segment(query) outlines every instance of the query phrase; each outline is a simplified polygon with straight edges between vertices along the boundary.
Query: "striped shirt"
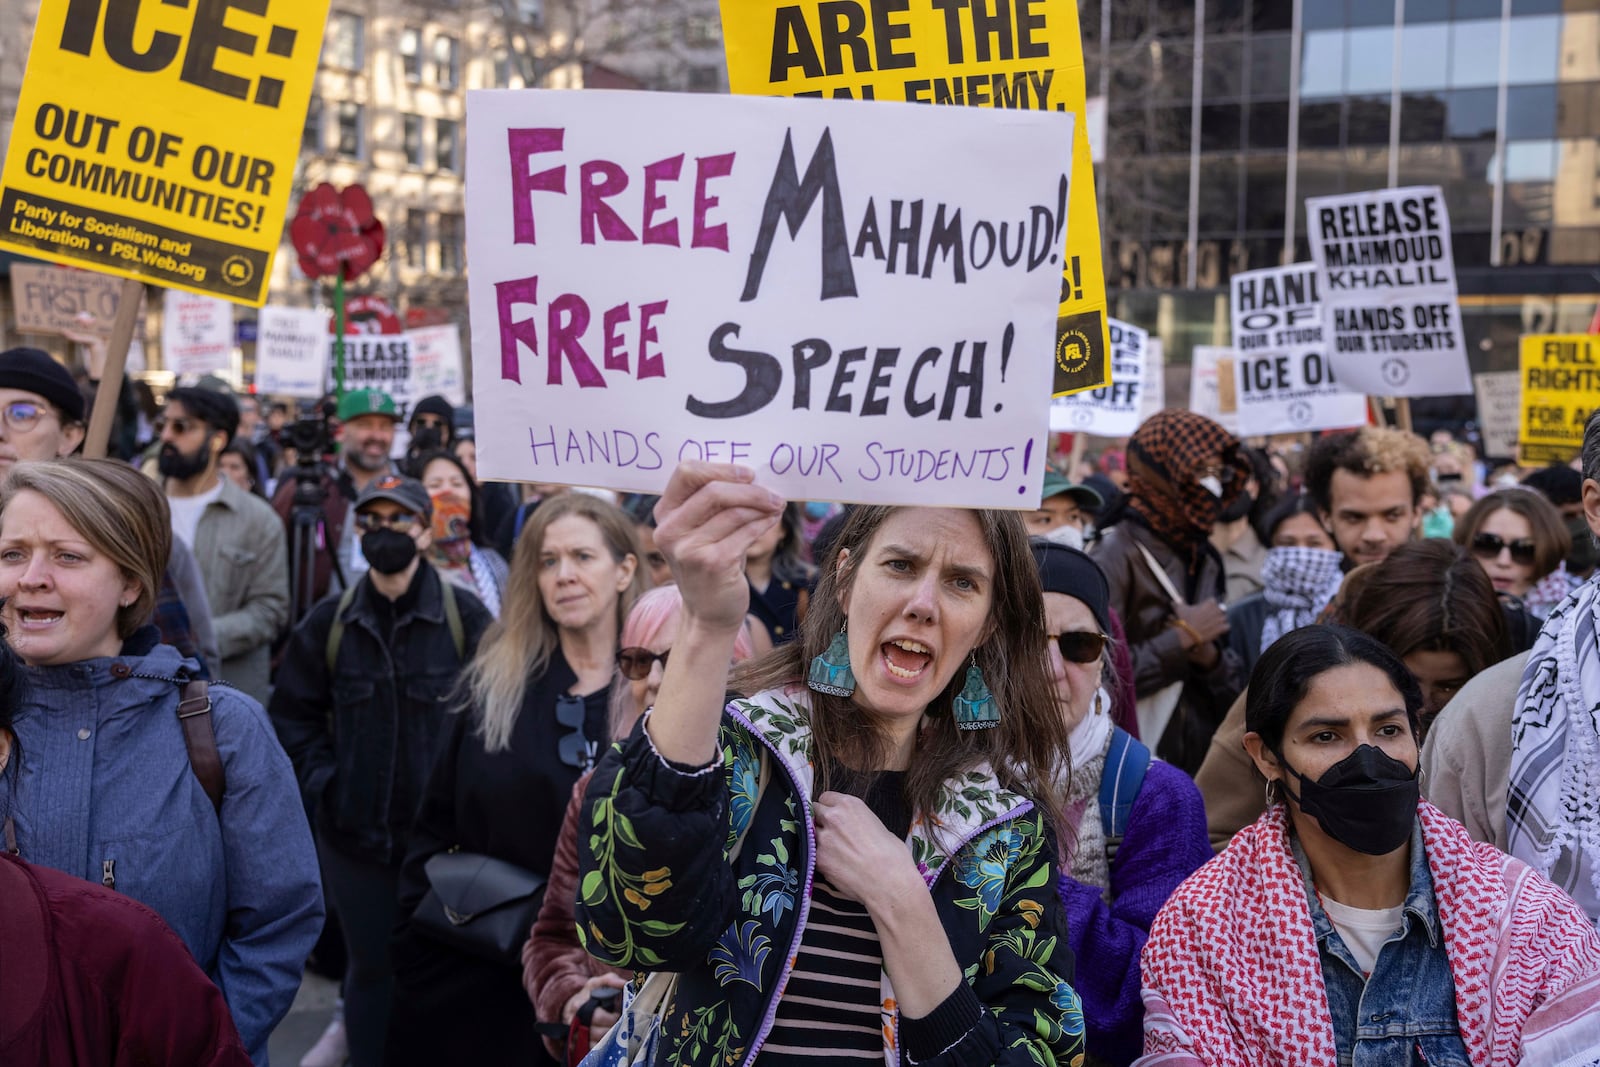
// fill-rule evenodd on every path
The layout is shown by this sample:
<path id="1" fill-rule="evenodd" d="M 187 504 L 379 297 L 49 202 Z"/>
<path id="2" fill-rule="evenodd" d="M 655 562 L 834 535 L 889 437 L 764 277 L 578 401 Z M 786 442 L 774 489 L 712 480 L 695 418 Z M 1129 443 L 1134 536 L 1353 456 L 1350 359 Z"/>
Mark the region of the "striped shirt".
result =
<path id="1" fill-rule="evenodd" d="M 779 1003 L 772 1028 L 758 1058 L 760 1067 L 784 1067 L 788 1064 L 825 1062 L 854 1063 L 881 1062 L 884 1054 L 883 1020 L 880 1006 L 883 959 L 878 933 L 865 907 L 843 897 L 819 878 L 813 885 L 809 916 L 793 969 Z M 901 837 L 908 835 L 911 820 L 903 798 L 905 772 L 886 772 L 878 776 L 863 799 L 890 831 Z"/>

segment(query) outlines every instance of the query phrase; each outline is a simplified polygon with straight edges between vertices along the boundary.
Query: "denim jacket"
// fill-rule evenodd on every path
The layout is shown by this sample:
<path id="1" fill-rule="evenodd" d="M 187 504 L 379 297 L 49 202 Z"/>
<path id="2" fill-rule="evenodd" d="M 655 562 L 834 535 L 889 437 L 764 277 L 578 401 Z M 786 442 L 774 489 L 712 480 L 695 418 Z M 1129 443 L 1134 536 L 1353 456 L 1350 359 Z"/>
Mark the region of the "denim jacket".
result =
<path id="1" fill-rule="evenodd" d="M 1364 975 L 1324 910 L 1311 878 L 1309 864 L 1297 839 L 1291 836 L 1292 848 L 1303 875 L 1324 978 L 1340 1067 L 1424 1067 L 1467 1067 L 1471 1063 L 1459 1027 L 1454 984 L 1419 824 L 1412 832 L 1410 864 L 1410 888 L 1403 904 L 1401 928 L 1382 946 L 1370 975 Z"/>
<path id="2" fill-rule="evenodd" d="M 14 724 L 20 750 L 0 785 L 0 818 L 14 817 L 21 858 L 115 889 L 147 905 L 164 918 L 224 994 L 244 1044 L 257 1064 L 266 1064 L 268 1036 L 293 1003 L 304 963 L 322 928 L 323 908 L 315 848 L 297 796 L 294 774 L 259 704 L 227 687 L 212 685 L 212 718 L 227 785 L 219 814 L 193 773 L 177 715 L 179 670 L 196 666 L 169 646 L 157 644 L 154 626 L 130 637 L 119 655 L 60 666 L 28 668 Z"/>

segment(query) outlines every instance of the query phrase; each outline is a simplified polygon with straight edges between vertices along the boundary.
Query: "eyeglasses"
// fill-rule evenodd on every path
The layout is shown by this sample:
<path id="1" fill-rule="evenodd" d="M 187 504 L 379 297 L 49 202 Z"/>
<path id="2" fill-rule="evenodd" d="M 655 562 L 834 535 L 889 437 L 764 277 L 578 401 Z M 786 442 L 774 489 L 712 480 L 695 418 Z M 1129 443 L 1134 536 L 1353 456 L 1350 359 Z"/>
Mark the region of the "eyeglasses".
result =
<path id="1" fill-rule="evenodd" d="M 31 431 L 45 415 L 52 415 L 56 413 L 46 406 L 27 401 L 16 401 L 6 405 L 1 410 L 7 428 L 20 433 Z"/>
<path id="2" fill-rule="evenodd" d="M 586 713 L 585 701 L 580 697 L 564 693 L 556 699 L 556 721 L 571 732 L 561 737 L 558 743 L 558 755 L 563 764 L 586 771 L 593 766 L 596 746 L 585 737 L 584 728 Z"/>
<path id="3" fill-rule="evenodd" d="M 1518 564 L 1530 566 L 1534 564 L 1536 557 L 1536 543 L 1531 539 L 1519 539 L 1509 542 L 1498 535 L 1487 533 L 1477 533 L 1471 541 L 1471 549 L 1474 555 L 1483 560 L 1497 559 L 1503 550 L 1509 549 L 1512 561 Z"/>
<path id="4" fill-rule="evenodd" d="M 1055 642 L 1064 660 L 1079 664 L 1092 664 L 1100 660 L 1109 639 L 1106 635 L 1093 632 L 1066 632 L 1056 635 L 1051 635 L 1049 639 Z"/>
<path id="5" fill-rule="evenodd" d="M 623 648 L 615 655 L 618 668 L 625 677 L 634 681 L 641 681 L 647 678 L 658 659 L 665 668 L 670 650 L 657 653 L 642 647 Z"/>
<path id="6" fill-rule="evenodd" d="M 398 512 L 387 515 L 374 512 L 361 512 L 356 514 L 355 519 L 357 528 L 364 532 L 372 532 L 386 527 L 399 530 L 407 530 L 419 521 L 419 516 L 409 512 Z"/>

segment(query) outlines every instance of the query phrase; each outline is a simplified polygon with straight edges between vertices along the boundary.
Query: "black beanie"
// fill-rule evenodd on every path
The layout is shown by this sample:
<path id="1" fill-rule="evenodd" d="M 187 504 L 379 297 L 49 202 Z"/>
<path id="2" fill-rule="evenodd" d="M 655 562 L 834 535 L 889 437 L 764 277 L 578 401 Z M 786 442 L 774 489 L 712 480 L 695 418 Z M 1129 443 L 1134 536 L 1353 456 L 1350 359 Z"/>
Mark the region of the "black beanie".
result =
<path id="1" fill-rule="evenodd" d="M 1109 592 L 1107 579 L 1098 564 L 1082 551 L 1039 538 L 1032 538 L 1030 544 L 1040 578 L 1042 592 L 1063 594 L 1081 600 L 1090 610 L 1104 635 L 1112 633 L 1109 617 Z"/>
<path id="2" fill-rule="evenodd" d="M 85 401 L 82 393 L 68 370 L 42 350 L 28 347 L 19 347 L 0 352 L 0 388 L 12 388 L 37 394 L 56 406 L 68 422 L 82 422 L 85 416 Z"/>
<path id="3" fill-rule="evenodd" d="M 216 431 L 224 432 L 230 441 L 236 434 L 240 418 L 239 408 L 235 399 L 229 392 L 196 387 L 181 387 L 170 390 L 166 398 L 169 403 L 175 400 L 181 403 L 189 414 L 204 421 Z"/>
<path id="4" fill-rule="evenodd" d="M 453 428 L 454 408 L 445 398 L 439 395 L 431 395 L 421 399 L 411 408 L 409 425 L 414 425 L 417 416 L 424 414 L 434 415 L 443 419 L 448 427 Z"/>

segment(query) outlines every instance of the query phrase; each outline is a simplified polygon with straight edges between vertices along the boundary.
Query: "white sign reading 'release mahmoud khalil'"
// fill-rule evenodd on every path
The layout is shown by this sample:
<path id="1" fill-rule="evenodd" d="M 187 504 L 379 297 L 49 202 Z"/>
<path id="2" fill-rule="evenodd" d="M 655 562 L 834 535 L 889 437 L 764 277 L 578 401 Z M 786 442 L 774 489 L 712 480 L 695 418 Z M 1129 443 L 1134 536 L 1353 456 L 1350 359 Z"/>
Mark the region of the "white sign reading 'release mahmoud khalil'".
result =
<path id="1" fill-rule="evenodd" d="M 793 499 L 1021 507 L 1037 502 L 1042 480 L 1072 145 L 1071 114 L 852 101 L 619 92 L 523 91 L 468 93 L 468 232 L 474 395 L 481 473 L 492 478 L 659 492 L 677 461 L 695 459 L 749 464 L 764 483 Z"/>

